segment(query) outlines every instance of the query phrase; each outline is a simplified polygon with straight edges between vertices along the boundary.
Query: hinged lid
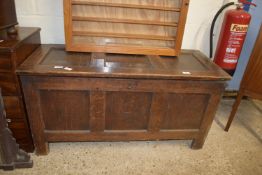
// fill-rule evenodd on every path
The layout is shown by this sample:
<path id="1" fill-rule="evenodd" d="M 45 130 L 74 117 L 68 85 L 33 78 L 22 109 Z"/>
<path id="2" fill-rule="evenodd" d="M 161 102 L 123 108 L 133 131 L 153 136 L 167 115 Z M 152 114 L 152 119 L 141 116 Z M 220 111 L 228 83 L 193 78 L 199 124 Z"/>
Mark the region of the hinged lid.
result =
<path id="1" fill-rule="evenodd" d="M 43 45 L 32 54 L 18 69 L 18 73 L 22 75 L 42 75 L 65 76 L 92 77 L 103 77 L 126 78 L 157 79 L 157 78 L 166 79 L 200 80 L 229 80 L 230 76 L 212 62 L 199 51 L 188 50 L 184 50 L 180 56 L 176 57 L 135 55 L 113 54 L 99 53 L 78 53 L 66 52 L 63 47 L 52 47 L 52 45 Z"/>

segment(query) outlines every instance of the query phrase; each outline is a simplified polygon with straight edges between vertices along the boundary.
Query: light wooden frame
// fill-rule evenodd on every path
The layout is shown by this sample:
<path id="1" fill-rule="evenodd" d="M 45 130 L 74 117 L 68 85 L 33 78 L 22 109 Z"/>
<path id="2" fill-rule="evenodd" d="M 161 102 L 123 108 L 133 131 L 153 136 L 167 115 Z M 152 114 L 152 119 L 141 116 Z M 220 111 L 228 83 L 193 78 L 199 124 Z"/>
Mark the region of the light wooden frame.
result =
<path id="1" fill-rule="evenodd" d="M 118 3 L 112 2 L 114 0 L 64 0 L 64 24 L 65 28 L 66 50 L 68 51 L 83 52 L 102 52 L 113 53 L 157 55 L 176 56 L 180 54 L 189 4 L 189 0 L 165 0 L 161 1 L 157 0 L 155 2 L 159 3 L 161 2 L 178 3 L 180 7 L 175 7 L 163 5 L 145 4 L 153 1 L 144 1 L 142 6 L 141 1 L 137 0 L 138 4 L 134 4 L 135 1 L 125 0 L 116 0 L 120 2 Z M 117 10 L 122 9 L 133 11 L 137 10 L 137 11 L 141 10 L 141 13 L 136 14 L 141 18 L 138 20 L 134 19 L 130 19 L 106 17 L 90 17 L 86 15 L 81 16 L 81 13 L 90 13 L 85 11 L 85 8 L 90 8 L 95 9 L 101 8 L 101 13 L 108 13 L 109 9 Z M 135 26 L 126 33 L 114 31 L 112 32 L 100 32 L 88 31 L 89 29 L 96 30 L 95 26 L 103 25 L 107 26 L 112 25 L 111 30 L 118 30 L 117 24 L 125 30 L 130 26 Z M 150 17 L 150 13 L 162 14 L 164 20 L 155 20 L 141 19 L 146 12 Z M 98 40 L 111 40 L 120 41 L 120 44 L 97 44 Z M 132 34 L 133 30 L 138 30 L 136 26 L 143 28 L 144 25 L 146 30 L 141 34 Z M 167 18 L 173 18 L 172 14 L 177 15 L 177 22 L 170 21 L 166 22 L 166 18 L 165 16 L 169 15 Z M 140 45 L 134 45 L 128 41 L 139 42 L 142 44 Z M 85 41 L 83 42 L 78 42 L 85 39 L 95 41 L 89 43 Z M 80 26 L 81 30 L 75 30 L 73 25 Z M 177 31 L 171 34 L 174 36 L 168 36 L 172 30 Z M 161 36 L 158 34 L 154 35 L 154 32 L 163 33 Z M 151 34 L 143 34 L 150 30 Z M 90 26 L 86 23 L 95 24 L 94 26 Z M 125 3 L 120 3 L 124 1 L 129 2 L 129 4 Z M 101 28 L 103 30 L 107 30 L 106 27 Z M 156 29 L 155 31 L 150 29 L 152 28 Z M 153 43 L 152 45 L 148 45 L 148 43 Z M 78 13 L 78 15 L 74 15 L 74 13 Z M 95 13 L 89 12 L 91 13 L 95 15 Z"/>

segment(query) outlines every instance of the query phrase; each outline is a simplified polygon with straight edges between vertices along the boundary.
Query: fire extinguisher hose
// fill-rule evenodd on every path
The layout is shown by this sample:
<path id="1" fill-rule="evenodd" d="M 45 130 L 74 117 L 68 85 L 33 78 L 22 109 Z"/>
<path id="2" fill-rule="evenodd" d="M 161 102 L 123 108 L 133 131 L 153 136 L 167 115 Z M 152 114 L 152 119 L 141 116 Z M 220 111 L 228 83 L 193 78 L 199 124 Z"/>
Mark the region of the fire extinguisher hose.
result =
<path id="1" fill-rule="evenodd" d="M 210 33 L 210 58 L 214 57 L 213 56 L 213 43 L 214 29 L 216 22 L 219 16 L 224 10 L 230 6 L 235 5 L 235 2 L 232 2 L 228 3 L 222 6 L 218 12 L 216 14 L 212 22 Z"/>

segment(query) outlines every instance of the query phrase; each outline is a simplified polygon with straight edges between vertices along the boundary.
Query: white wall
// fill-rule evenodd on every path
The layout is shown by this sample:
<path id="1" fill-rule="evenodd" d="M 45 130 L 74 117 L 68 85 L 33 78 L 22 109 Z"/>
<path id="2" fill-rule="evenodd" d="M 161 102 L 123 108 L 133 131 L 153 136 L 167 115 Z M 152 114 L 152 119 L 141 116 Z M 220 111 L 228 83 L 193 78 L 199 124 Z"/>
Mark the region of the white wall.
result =
<path id="1" fill-rule="evenodd" d="M 63 15 L 63 0 L 16 0 L 16 6 L 18 19 L 20 26 L 37 26 L 42 28 L 41 35 L 42 43 L 48 44 L 50 43 L 63 44 L 64 42 Z M 207 54 L 209 49 L 209 31 L 211 22 L 214 15 L 221 6 L 225 0 L 191 0 L 190 5 L 187 23 L 182 47 L 185 49 L 198 49 L 202 51 Z"/>

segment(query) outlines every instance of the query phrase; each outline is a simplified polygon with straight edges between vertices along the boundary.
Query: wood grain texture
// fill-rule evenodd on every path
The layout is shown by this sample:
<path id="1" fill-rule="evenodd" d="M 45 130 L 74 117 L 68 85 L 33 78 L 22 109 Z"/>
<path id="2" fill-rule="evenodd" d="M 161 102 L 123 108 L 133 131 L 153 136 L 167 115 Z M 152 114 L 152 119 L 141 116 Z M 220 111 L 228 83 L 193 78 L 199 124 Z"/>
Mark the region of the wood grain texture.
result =
<path id="1" fill-rule="evenodd" d="M 67 51 L 94 52 L 122 53 L 133 54 L 143 54 L 160 55 L 177 56 L 180 52 L 187 14 L 189 0 L 160 0 L 142 1 L 120 0 L 116 1 L 108 0 L 101 0 L 97 1 L 91 0 L 64 0 L 65 31 L 66 41 L 66 47 Z"/>
<path id="2" fill-rule="evenodd" d="M 43 46 L 32 55 L 18 70 L 26 99 L 26 105 L 29 112 L 29 116 L 36 147 L 37 154 L 44 155 L 48 153 L 48 142 L 65 141 L 115 141 L 150 140 L 193 139 L 192 148 L 197 149 L 202 148 L 211 125 L 222 93 L 224 89 L 225 81 L 229 76 L 222 71 L 201 53 L 194 51 L 183 51 L 181 57 L 163 57 L 157 56 L 93 53 L 68 53 L 61 49 L 50 46 Z M 73 70 L 55 69 L 54 66 L 69 67 Z M 183 71 L 190 72 L 184 76 Z"/>
<path id="3" fill-rule="evenodd" d="M 105 94 L 106 96 L 105 92 L 101 91 L 91 91 L 90 96 L 90 131 L 93 132 L 103 132 L 105 129 L 105 119 L 106 109 L 105 105 L 106 105 L 105 101 L 106 99 Z"/>
<path id="4" fill-rule="evenodd" d="M 64 52 L 64 45 L 42 45 L 38 50 L 21 65 L 17 71 L 19 74 L 42 75 L 56 75 L 58 74 L 66 77 L 68 76 L 97 78 L 101 78 L 105 77 L 110 78 L 133 78 L 171 80 L 169 79 L 180 80 L 211 80 L 222 81 L 231 79 L 232 78 L 212 62 L 206 56 L 195 50 L 184 50 L 179 57 L 170 57 L 152 56 L 117 54 L 93 53 L 78 53 Z M 73 68 L 69 71 L 62 69 L 55 69 L 54 65 L 59 65 Z M 190 74 L 185 74 L 186 71 Z"/>
<path id="5" fill-rule="evenodd" d="M 33 88 L 33 84 L 23 82 L 26 84 L 23 84 L 23 91 L 25 95 L 25 99 L 26 107 L 28 112 L 31 131 L 34 142 L 35 150 L 37 154 L 48 154 L 49 150 L 48 144 L 45 138 L 44 132 L 45 128 L 44 120 L 42 116 L 41 117 L 42 113 L 40 107 L 40 97 L 39 99 L 40 94 L 38 93 L 36 89 Z M 30 99 L 27 97 L 30 96 Z"/>
<path id="6" fill-rule="evenodd" d="M 206 112 L 204 112 L 202 120 L 200 126 L 200 133 L 201 133 L 197 138 L 193 140 L 191 147 L 194 149 L 201 149 L 203 146 L 207 136 L 210 129 L 215 116 L 215 112 L 213 111 L 217 111 L 218 106 L 222 95 L 222 93 L 217 92 L 213 92 L 211 96 L 210 94 L 210 100 L 208 100 L 207 107 L 203 110 Z"/>
<path id="7" fill-rule="evenodd" d="M 19 92 L 17 88 L 16 83 L 17 83 L 15 75 L 10 71 L 11 72 L 0 72 L 0 86 L 2 89 L 2 93 L 5 95 L 10 95 L 19 94 Z"/>
<path id="8" fill-rule="evenodd" d="M 257 99 L 262 100 L 262 84 L 261 80 L 262 74 L 262 52 L 261 48 L 262 42 L 262 26 L 260 26 L 260 31 L 257 38 L 256 42 L 254 46 L 253 51 L 250 57 L 250 59 L 245 72 L 244 75 L 243 79 L 241 83 L 237 98 L 233 106 L 232 111 L 229 117 L 229 119 L 225 128 L 225 131 L 228 131 L 231 125 L 236 113 L 239 106 L 243 97 L 246 96 Z"/>
<path id="9" fill-rule="evenodd" d="M 176 37 L 177 35 L 176 40 L 175 48 L 176 46 L 177 50 L 176 48 L 177 54 L 178 55 L 180 55 L 181 49 L 184 33 L 185 27 L 187 16 L 189 5 L 189 0 L 182 0 L 182 6 L 179 20 L 177 32 Z"/>
<path id="10" fill-rule="evenodd" d="M 21 108 L 21 107 L 22 98 L 20 96 L 20 98 L 16 96 L 6 96 L 2 99 L 4 100 L 5 108 L 6 113 L 8 117 L 7 118 L 12 120 L 13 119 L 23 119 L 25 116 L 24 112 Z"/>
<path id="11" fill-rule="evenodd" d="M 245 90 L 243 91 L 249 91 L 258 94 L 262 94 L 262 85 L 261 81 L 262 73 L 261 67 L 262 69 L 262 52 L 261 48 L 262 42 L 262 26 L 261 28 L 258 36 L 252 53 L 244 75 L 243 79 L 241 83 L 241 89 Z"/>
<path id="12" fill-rule="evenodd" d="M 185 129 L 189 128 L 194 129 L 200 129 L 200 125 L 203 119 L 204 113 L 206 108 L 209 101 L 209 94 L 203 93 L 194 94 L 194 93 L 190 94 L 190 93 L 186 94 L 180 93 L 170 93 L 168 97 L 168 102 L 167 104 L 168 108 L 167 112 L 162 121 L 161 125 L 161 129 L 170 129 L 174 128 L 181 129 Z"/>
<path id="13" fill-rule="evenodd" d="M 184 139 L 192 139 L 198 137 L 200 131 L 196 130 L 172 130 L 174 131 L 152 132 L 143 131 L 115 132 L 108 132 L 108 131 L 100 133 L 85 132 L 71 131 L 60 132 L 52 131 L 45 131 L 46 138 L 51 142 L 55 142 L 59 141 L 62 142 L 66 142 L 71 141 L 71 142 L 92 141 L 128 141 L 133 140 L 142 141 L 163 140 Z"/>
<path id="14" fill-rule="evenodd" d="M 151 132 L 159 132 L 161 128 L 161 124 L 165 119 L 165 118 L 167 111 L 165 110 L 168 105 L 168 94 L 166 93 L 155 93 L 152 100 L 151 109 L 150 113 L 151 113 L 150 119 L 148 125 L 148 131 Z"/>
<path id="15" fill-rule="evenodd" d="M 29 129 L 27 117 L 22 94 L 21 89 L 20 83 L 16 74 L 16 69 L 40 44 L 40 28 L 31 28 L 17 27 L 17 35 L 12 36 L 4 35 L 0 37 L 5 41 L 0 43 L 0 86 L 2 89 L 3 99 L 6 104 L 5 108 L 10 127 L 17 141 L 21 146 L 21 148 L 31 153 L 34 149 L 30 129 Z"/>
<path id="16" fill-rule="evenodd" d="M 68 92 L 54 90 L 54 91 L 47 90 L 43 90 L 39 92 L 41 101 L 41 105 L 43 118 L 45 125 L 46 130 L 88 130 L 89 128 L 89 93 L 80 91 L 66 91 Z"/>
<path id="17" fill-rule="evenodd" d="M 150 116 L 150 107 L 152 94 L 150 93 L 138 92 L 127 92 L 125 91 L 115 92 L 105 91 L 107 92 L 106 101 L 106 130 L 146 130 L 147 128 L 148 121 Z M 133 89 L 132 85 L 130 83 L 128 89 Z"/>

